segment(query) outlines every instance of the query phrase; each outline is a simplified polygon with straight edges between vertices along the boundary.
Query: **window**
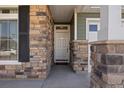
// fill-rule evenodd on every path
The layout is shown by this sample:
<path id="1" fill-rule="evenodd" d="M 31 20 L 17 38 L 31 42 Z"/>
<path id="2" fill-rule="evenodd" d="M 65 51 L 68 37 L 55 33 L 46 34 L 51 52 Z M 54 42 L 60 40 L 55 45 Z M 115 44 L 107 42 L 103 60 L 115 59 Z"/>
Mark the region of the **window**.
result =
<path id="1" fill-rule="evenodd" d="M 0 20 L 0 60 L 17 60 L 17 52 L 18 54 L 17 49 L 18 49 L 17 46 L 18 41 L 17 34 L 17 20 Z"/>
<path id="2" fill-rule="evenodd" d="M 0 9 L 0 14 L 17 14 L 18 12 L 19 11 L 15 8 L 16 9 Z"/>
<path id="3" fill-rule="evenodd" d="M 67 30 L 69 28 L 66 26 L 56 26 L 56 30 Z"/>
<path id="4" fill-rule="evenodd" d="M 3 12 L 1 13 L 10 13 L 9 9 L 5 9 L 1 11 Z"/>
<path id="5" fill-rule="evenodd" d="M 98 31 L 98 29 L 97 25 L 93 24 L 90 24 L 89 27 L 89 31 L 94 32 Z"/>

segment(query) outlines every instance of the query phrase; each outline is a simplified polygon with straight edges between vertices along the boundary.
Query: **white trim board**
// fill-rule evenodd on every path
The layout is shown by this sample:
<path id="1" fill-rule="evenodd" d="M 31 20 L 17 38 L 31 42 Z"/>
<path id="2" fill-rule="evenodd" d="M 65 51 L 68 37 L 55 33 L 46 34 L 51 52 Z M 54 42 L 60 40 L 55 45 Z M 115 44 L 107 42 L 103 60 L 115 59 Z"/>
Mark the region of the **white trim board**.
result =
<path id="1" fill-rule="evenodd" d="M 0 20 L 9 20 L 18 19 L 18 14 L 0 14 Z"/>
<path id="2" fill-rule="evenodd" d="M 75 8 L 74 13 L 74 40 L 77 40 L 77 10 Z"/>
<path id="3" fill-rule="evenodd" d="M 13 60 L 8 60 L 10 61 L 6 60 L 8 61 L 2 60 L 0 60 L 0 65 L 21 65 L 21 62 L 20 62 Z"/>

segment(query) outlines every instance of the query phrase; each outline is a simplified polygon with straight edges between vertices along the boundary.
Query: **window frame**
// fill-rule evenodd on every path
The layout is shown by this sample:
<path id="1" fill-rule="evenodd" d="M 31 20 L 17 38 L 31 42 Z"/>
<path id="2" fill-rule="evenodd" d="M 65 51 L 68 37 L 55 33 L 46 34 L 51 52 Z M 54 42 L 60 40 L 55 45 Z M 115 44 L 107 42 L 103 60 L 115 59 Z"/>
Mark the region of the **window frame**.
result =
<path id="1" fill-rule="evenodd" d="M 1 12 L 0 17 L 0 21 L 5 21 L 9 20 L 7 21 L 12 20 L 16 20 L 17 22 L 17 40 L 18 38 L 17 42 L 18 40 L 17 45 L 17 60 L 0 60 L 0 64 L 21 64 L 19 61 L 19 31 L 18 33 L 19 29 L 18 22 L 19 22 L 18 17 L 18 12 L 15 14 L 10 14 L 12 13 L 6 14 L 2 14 Z M 17 8 L 18 10 L 18 7 Z"/>

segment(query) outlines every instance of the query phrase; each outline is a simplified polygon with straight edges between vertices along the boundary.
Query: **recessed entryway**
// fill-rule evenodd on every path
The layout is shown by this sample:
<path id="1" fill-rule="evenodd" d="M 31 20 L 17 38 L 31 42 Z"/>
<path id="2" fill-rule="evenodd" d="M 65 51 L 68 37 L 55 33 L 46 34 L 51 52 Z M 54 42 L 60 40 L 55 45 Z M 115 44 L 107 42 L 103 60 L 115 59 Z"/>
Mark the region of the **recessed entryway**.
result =
<path id="1" fill-rule="evenodd" d="M 70 55 L 69 57 L 70 53 L 69 45 L 70 39 L 70 25 L 55 25 L 54 28 L 54 62 L 57 63 L 69 63 L 69 61 Z"/>

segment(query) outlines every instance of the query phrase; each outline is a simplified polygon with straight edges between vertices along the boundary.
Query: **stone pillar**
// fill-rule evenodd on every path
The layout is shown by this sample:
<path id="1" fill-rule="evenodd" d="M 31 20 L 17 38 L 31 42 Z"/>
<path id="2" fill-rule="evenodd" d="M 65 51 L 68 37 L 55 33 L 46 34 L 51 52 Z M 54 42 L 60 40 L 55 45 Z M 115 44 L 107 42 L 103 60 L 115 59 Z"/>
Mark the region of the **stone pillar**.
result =
<path id="1" fill-rule="evenodd" d="M 124 79 L 124 41 L 111 40 L 107 41 L 109 40 L 105 41 L 99 41 L 92 43 L 91 52 L 91 58 L 93 62 L 94 66 L 93 64 L 91 75 L 91 87 L 98 87 L 102 88 L 109 87 L 109 88 L 116 87 L 124 87 L 124 81 L 123 83 Z"/>
<path id="2" fill-rule="evenodd" d="M 87 70 L 88 62 L 88 41 L 86 40 L 75 40 L 73 41 L 72 41 L 71 45 L 72 57 L 71 58 L 72 62 L 72 66 L 73 70 L 77 73 L 79 73 L 83 71 Z"/>
<path id="3" fill-rule="evenodd" d="M 51 14 L 48 6 L 44 5 L 33 5 L 31 6 L 30 7 L 30 63 L 33 69 L 32 71 L 36 72 L 38 76 L 38 78 L 42 78 L 43 79 L 47 78 L 47 76 L 50 70 L 51 66 L 51 65 L 53 62 L 53 35 L 54 37 L 53 32 L 53 22 Z"/>
<path id="4" fill-rule="evenodd" d="M 92 42 L 91 45 L 91 58 L 93 63 L 91 75 L 91 87 L 98 87 L 103 88 L 107 87 L 111 88 L 120 87 L 124 87 L 124 82 L 123 84 L 124 78 L 124 42 L 123 38 L 121 34 L 122 34 L 121 29 L 121 7 L 119 6 L 103 6 L 101 9 L 101 29 L 98 33 L 98 40 L 100 41 Z"/>

